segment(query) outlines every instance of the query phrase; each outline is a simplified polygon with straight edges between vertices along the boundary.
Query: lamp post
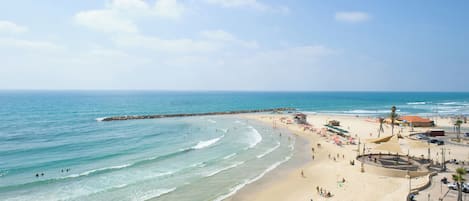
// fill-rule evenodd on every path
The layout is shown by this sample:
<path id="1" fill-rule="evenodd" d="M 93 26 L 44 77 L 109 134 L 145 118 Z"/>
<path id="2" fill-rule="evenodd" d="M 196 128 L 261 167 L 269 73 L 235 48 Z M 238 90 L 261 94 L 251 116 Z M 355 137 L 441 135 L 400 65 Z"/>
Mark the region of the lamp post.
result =
<path id="1" fill-rule="evenodd" d="M 407 171 L 406 179 L 407 177 L 409 180 L 409 193 L 411 193 L 411 176 L 409 171 Z"/>

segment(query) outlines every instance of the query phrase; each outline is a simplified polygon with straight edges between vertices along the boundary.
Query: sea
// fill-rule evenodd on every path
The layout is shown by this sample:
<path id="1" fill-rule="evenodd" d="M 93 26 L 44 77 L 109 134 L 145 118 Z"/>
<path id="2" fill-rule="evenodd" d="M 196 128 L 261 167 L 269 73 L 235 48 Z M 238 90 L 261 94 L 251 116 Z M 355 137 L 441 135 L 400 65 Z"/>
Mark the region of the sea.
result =
<path id="1" fill-rule="evenodd" d="M 233 195 L 245 186 L 258 180 L 291 159 L 295 151 L 295 138 L 272 126 L 234 116 L 203 116 L 106 122 L 100 121 L 104 117 L 128 115 L 194 113 L 290 107 L 309 114 L 319 113 L 370 116 L 386 116 L 394 104 L 399 115 L 416 114 L 424 116 L 436 116 L 469 115 L 469 93 L 417 92 L 250 92 L 130 91 L 0 91 L 0 200 L 12 201 L 33 200 L 138 200 L 221 201 Z"/>

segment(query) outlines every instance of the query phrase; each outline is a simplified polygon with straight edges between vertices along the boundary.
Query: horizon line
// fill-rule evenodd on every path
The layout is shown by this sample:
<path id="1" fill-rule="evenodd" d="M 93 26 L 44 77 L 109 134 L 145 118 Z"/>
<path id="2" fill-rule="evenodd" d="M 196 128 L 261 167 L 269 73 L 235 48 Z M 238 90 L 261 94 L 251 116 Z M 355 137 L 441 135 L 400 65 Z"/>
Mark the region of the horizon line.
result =
<path id="1" fill-rule="evenodd" d="M 215 89 L 217 90 L 211 89 L 0 89 L 0 91 L 34 91 L 38 92 L 43 91 L 54 91 L 58 92 L 71 91 L 112 91 L 145 92 L 143 91 L 152 92 L 285 92 L 294 93 L 323 92 L 343 92 L 348 93 L 346 92 L 353 93 L 367 92 L 382 93 L 469 93 L 469 91 L 437 91 L 423 90 L 419 91 L 391 90 L 335 90 L 221 90 Z"/>

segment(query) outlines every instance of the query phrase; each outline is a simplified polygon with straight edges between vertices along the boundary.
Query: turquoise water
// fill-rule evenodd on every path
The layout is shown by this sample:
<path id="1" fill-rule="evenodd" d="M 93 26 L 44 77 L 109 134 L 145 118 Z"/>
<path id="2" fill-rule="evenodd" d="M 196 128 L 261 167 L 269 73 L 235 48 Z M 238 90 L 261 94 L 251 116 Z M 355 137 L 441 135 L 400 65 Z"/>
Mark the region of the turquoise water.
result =
<path id="1" fill-rule="evenodd" d="M 372 93 L 356 92 L 352 93 L 338 92 L 293 93 L 271 92 L 212 92 L 88 91 L 0 91 L 0 200 L 194 200 L 220 200 L 234 193 L 247 184 L 253 182 L 291 157 L 294 140 L 279 136 L 280 131 L 252 122 L 228 116 L 198 117 L 109 122 L 100 122 L 95 120 L 106 116 L 123 115 L 206 112 L 283 107 L 293 107 L 302 111 L 359 115 L 384 115 L 392 105 L 397 105 L 400 114 L 415 113 L 426 115 L 434 114 L 445 115 L 469 115 L 469 93 Z"/>

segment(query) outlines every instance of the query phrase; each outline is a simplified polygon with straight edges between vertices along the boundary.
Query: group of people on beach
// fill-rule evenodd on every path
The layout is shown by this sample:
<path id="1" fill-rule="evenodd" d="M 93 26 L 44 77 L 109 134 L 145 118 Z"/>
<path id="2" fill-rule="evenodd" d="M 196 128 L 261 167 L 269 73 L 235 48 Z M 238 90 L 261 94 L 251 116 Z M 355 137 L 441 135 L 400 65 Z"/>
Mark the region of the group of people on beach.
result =
<path id="1" fill-rule="evenodd" d="M 336 160 L 340 159 L 340 155 L 338 152 L 336 156 L 331 156 L 331 154 L 328 154 L 328 158 L 331 159 L 335 160 L 333 161 L 338 161 Z M 342 153 L 342 159 L 346 158 L 345 157 L 344 153 L 343 155 Z"/>
<path id="2" fill-rule="evenodd" d="M 328 190 L 322 188 L 322 187 L 317 186 L 316 188 L 317 192 L 321 197 L 325 197 L 328 198 L 333 196 L 330 191 L 326 191 Z"/>

